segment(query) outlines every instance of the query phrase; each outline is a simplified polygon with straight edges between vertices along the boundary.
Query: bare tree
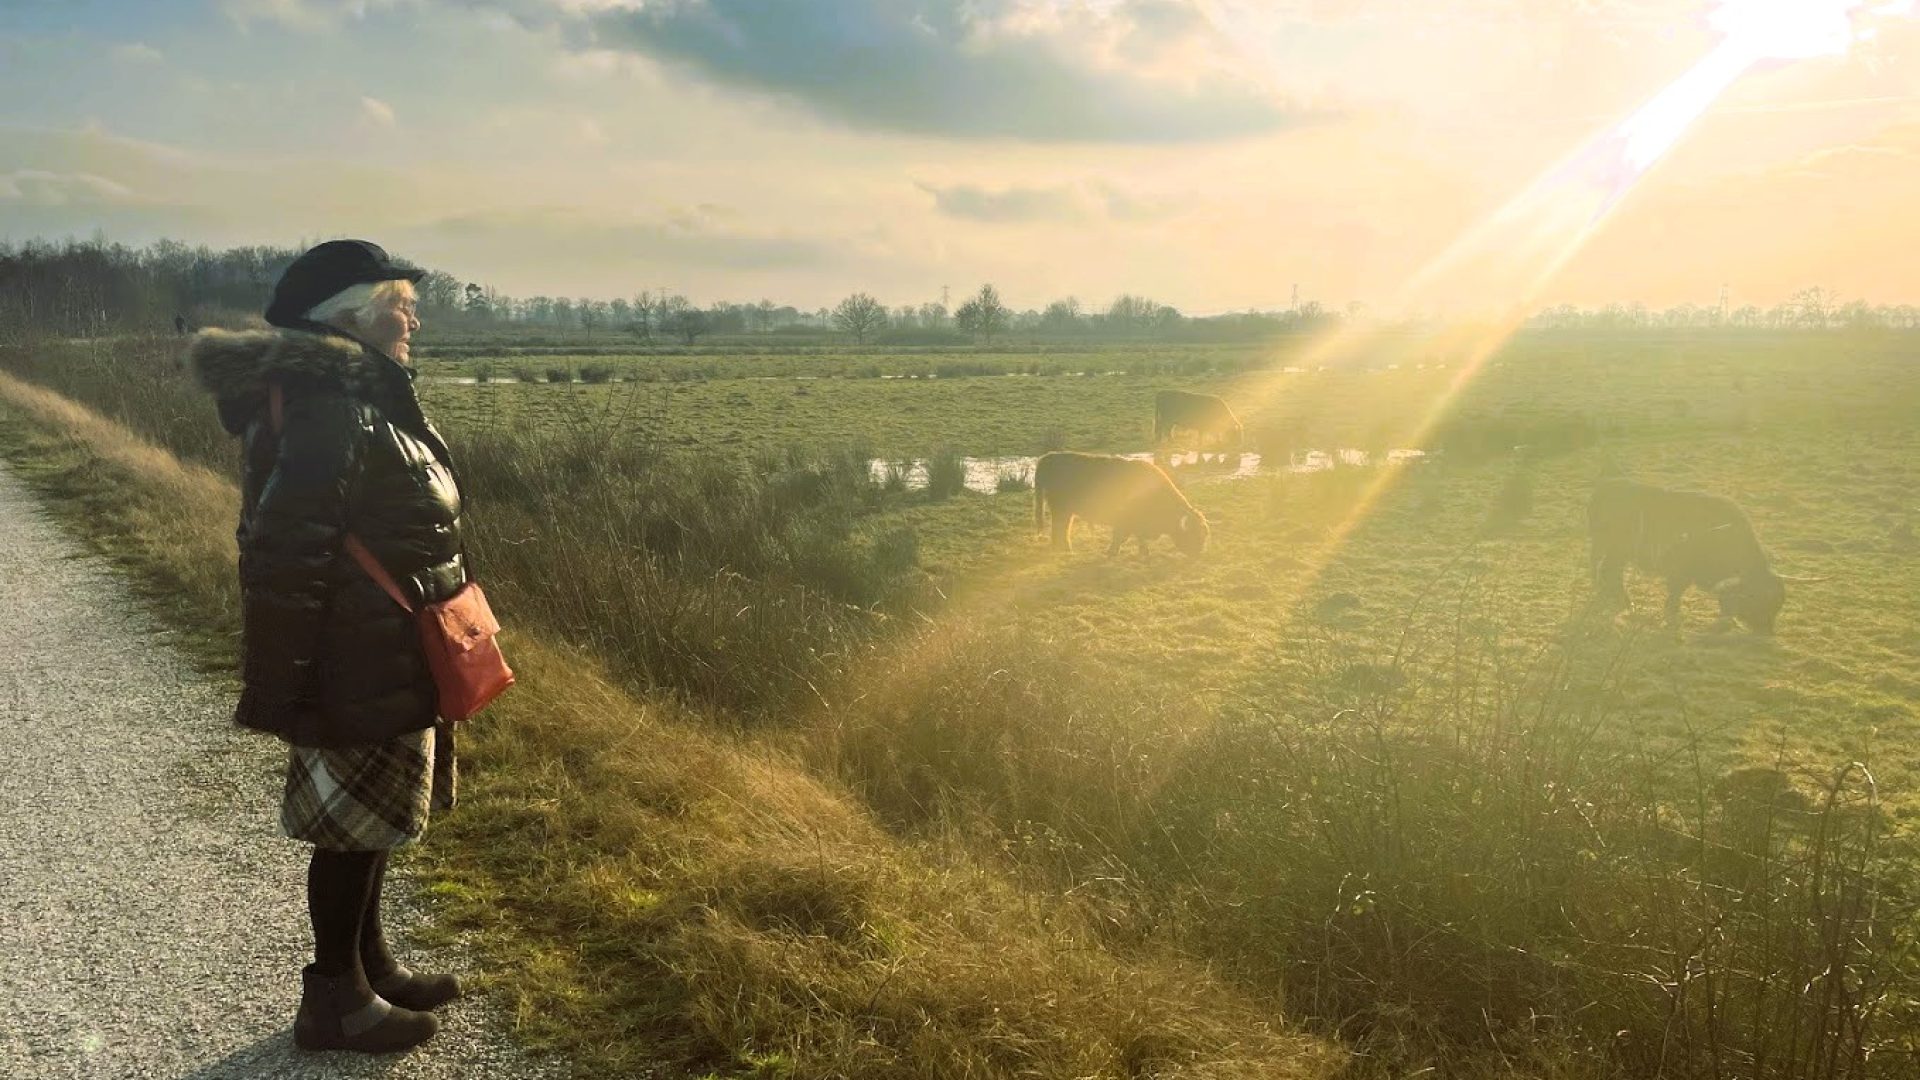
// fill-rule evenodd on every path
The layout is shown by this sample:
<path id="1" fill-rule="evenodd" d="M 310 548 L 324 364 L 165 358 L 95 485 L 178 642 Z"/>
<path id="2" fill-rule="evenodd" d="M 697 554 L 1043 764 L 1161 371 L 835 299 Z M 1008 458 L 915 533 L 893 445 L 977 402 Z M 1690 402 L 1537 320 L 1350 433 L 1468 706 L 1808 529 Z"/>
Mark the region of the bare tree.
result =
<path id="1" fill-rule="evenodd" d="M 1145 329 L 1152 323 L 1154 314 L 1160 305 L 1146 297 L 1122 293 L 1111 302 L 1105 314 L 1105 321 L 1110 329 L 1124 333 L 1136 332 Z"/>
<path id="2" fill-rule="evenodd" d="M 583 330 L 590 332 L 605 324 L 607 319 L 607 303 L 583 297 L 575 300 L 575 309 Z"/>
<path id="3" fill-rule="evenodd" d="M 961 305 L 955 312 L 955 323 L 962 332 L 990 343 L 994 335 L 1006 328 L 1010 314 L 1009 309 L 1002 304 L 997 292 L 991 284 L 984 284 L 978 294 Z"/>
<path id="4" fill-rule="evenodd" d="M 1040 328 L 1053 332 L 1065 332 L 1079 329 L 1081 324 L 1081 306 L 1076 297 L 1069 297 L 1051 302 L 1040 317 Z"/>
<path id="5" fill-rule="evenodd" d="M 661 328 L 665 331 L 681 338 L 685 344 L 692 345 L 709 327 L 706 313 L 695 307 L 684 296 L 673 296 L 662 299 L 656 307 Z"/>
<path id="6" fill-rule="evenodd" d="M 642 291 L 632 299 L 629 330 L 644 340 L 651 340 L 653 330 L 658 324 L 658 298 L 649 291 Z"/>
<path id="7" fill-rule="evenodd" d="M 870 295 L 863 293 L 856 293 L 844 299 L 833 311 L 833 322 L 843 331 L 854 335 L 857 343 L 863 344 L 867 335 L 885 327 L 887 320 L 886 308 Z"/>
<path id="8" fill-rule="evenodd" d="M 426 272 L 416 284 L 416 290 L 419 306 L 426 310 L 438 313 L 452 312 L 460 308 L 462 297 L 461 282 L 450 274 L 436 270 Z"/>
<path id="9" fill-rule="evenodd" d="M 1794 294 L 1786 303 L 1792 309 L 1794 322 L 1805 328 L 1823 329 L 1827 327 L 1835 300 L 1829 292 L 1818 287 L 1811 287 Z"/>

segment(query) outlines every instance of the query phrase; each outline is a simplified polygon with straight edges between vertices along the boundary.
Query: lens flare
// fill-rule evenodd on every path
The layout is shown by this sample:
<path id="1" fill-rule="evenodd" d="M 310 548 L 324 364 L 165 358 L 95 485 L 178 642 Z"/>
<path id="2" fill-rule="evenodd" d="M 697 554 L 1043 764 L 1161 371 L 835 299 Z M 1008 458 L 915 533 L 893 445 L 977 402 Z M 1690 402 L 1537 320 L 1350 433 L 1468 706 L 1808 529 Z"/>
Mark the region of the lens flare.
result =
<path id="1" fill-rule="evenodd" d="M 1875 19 L 1912 15 L 1914 0 L 1871 5 L 1854 0 L 1721 0 L 1706 20 L 1721 38 L 1701 60 L 1617 124 L 1598 133 L 1426 267 L 1410 282 L 1402 303 L 1423 303 L 1432 285 L 1466 279 L 1474 282 L 1495 309 L 1530 305 L 1550 279 L 1584 245 L 1600 224 L 1729 88 L 1758 65 L 1844 55 L 1855 42 L 1871 36 Z"/>
<path id="2" fill-rule="evenodd" d="M 1480 298 L 1473 318 L 1457 321 L 1417 347 L 1425 354 L 1444 356 L 1457 366 L 1411 431 L 1396 433 L 1401 445 L 1420 445 L 1450 411 L 1482 369 L 1521 326 L 1545 286 L 1587 243 L 1624 199 L 1731 86 L 1757 66 L 1845 55 L 1854 43 L 1872 37 L 1875 22 L 1914 15 L 1917 0 L 1720 0 L 1705 15 L 1718 40 L 1700 61 L 1619 122 L 1595 134 L 1464 235 L 1410 279 L 1388 307 L 1406 311 L 1458 305 L 1463 287 Z M 1315 552 L 1302 553 L 1310 568 L 1297 588 L 1304 592 L 1395 482 L 1396 472 L 1384 469 L 1369 483 L 1346 517 Z M 1345 327 L 1319 342 L 1298 364 L 1309 367 L 1408 348 L 1364 327 Z M 1243 412 L 1256 412 L 1284 391 L 1285 378 L 1277 376 L 1246 391 Z"/>

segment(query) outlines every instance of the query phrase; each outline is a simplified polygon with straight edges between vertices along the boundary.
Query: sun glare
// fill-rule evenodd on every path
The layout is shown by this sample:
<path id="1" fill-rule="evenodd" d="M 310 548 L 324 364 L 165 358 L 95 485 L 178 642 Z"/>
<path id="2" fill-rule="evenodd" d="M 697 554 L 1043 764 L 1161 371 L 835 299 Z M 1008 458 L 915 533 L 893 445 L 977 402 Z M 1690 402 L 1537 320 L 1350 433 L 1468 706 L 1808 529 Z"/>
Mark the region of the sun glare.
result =
<path id="1" fill-rule="evenodd" d="M 1416 273 L 1399 292 L 1397 307 L 1411 311 L 1446 304 L 1444 289 L 1457 293 L 1464 282 L 1482 297 L 1478 315 L 1441 332 L 1442 351 L 1455 363 L 1455 376 L 1427 410 L 1405 445 L 1417 445 L 1446 415 L 1482 369 L 1521 325 L 1543 289 L 1600 229 L 1616 208 L 1730 87 L 1759 65 L 1845 55 L 1855 42 L 1872 38 L 1876 21 L 1915 15 L 1916 0 L 1720 0 L 1707 15 L 1707 24 L 1720 36 L 1716 44 L 1693 66 L 1624 119 L 1594 134 Z M 1381 470 L 1346 517 L 1308 560 L 1315 577 L 1395 481 L 1392 470 Z M 1393 347 L 1368 330 L 1350 327 L 1337 331 L 1311 351 L 1304 364 L 1331 363 Z M 1250 410 L 1282 391 L 1279 380 L 1251 390 Z"/>
<path id="2" fill-rule="evenodd" d="M 1860 17 L 1899 5 L 1870 5 L 1853 0 L 1723 0 L 1709 18 L 1709 24 L 1724 36 L 1726 45 L 1756 59 L 1797 60 L 1844 54 L 1863 32 Z"/>
<path id="3" fill-rule="evenodd" d="M 1314 344 L 1287 370 L 1309 370 L 1361 359 L 1370 365 L 1417 356 L 1444 358 L 1450 374 L 1431 402 L 1396 437 L 1405 446 L 1420 446 L 1518 329 L 1543 288 L 1596 234 L 1620 203 L 1733 84 L 1757 66 L 1845 54 L 1853 43 L 1870 37 L 1874 20 L 1912 15 L 1916 0 L 1871 4 L 1848 0 L 1722 0 L 1705 17 L 1719 40 L 1695 65 L 1628 115 L 1595 133 L 1468 231 L 1400 288 L 1394 306 L 1402 310 L 1432 310 L 1465 281 L 1484 298 L 1484 308 L 1451 322 L 1430 339 L 1404 343 L 1372 326 L 1350 323 Z M 1345 514 L 1324 537 L 1297 553 L 1307 570 L 1275 602 L 1278 610 L 1290 612 L 1397 482 L 1401 470 L 1384 467 L 1370 476 Z M 975 611 L 1010 604 L 1036 586 L 1033 577 L 1010 572 L 981 584 L 956 601 L 956 610 Z M 1202 10 L 1243 49 L 1257 39 L 1248 6 L 1227 0 L 1202 0 Z M 958 617 L 917 640 L 899 667 L 903 673 L 932 667 L 916 660 L 952 646 Z M 1292 385 L 1285 374 L 1246 387 L 1236 405 L 1255 413 Z"/>
<path id="4" fill-rule="evenodd" d="M 1758 65 L 1845 55 L 1854 43 L 1871 38 L 1877 22 L 1914 15 L 1916 0 L 1721 0 L 1706 15 L 1707 24 L 1720 36 L 1713 48 L 1694 65 L 1617 124 L 1596 134 L 1416 275 L 1409 284 L 1405 302 L 1420 304 L 1426 287 L 1442 280 L 1456 282 L 1469 270 L 1492 308 L 1527 305 L 1618 205 L 1730 87 Z"/>

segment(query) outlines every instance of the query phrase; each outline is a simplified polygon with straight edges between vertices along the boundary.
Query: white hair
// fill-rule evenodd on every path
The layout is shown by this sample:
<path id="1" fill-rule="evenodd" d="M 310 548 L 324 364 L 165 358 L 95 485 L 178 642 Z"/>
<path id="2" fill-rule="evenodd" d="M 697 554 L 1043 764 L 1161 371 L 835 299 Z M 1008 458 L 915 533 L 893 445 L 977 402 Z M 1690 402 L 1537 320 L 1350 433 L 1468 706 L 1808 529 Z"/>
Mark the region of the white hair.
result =
<path id="1" fill-rule="evenodd" d="M 415 295 L 411 282 L 401 279 L 351 285 L 309 309 L 305 317 L 310 321 L 339 327 L 343 322 L 363 327 L 373 317 L 375 307 L 397 291 L 407 298 Z"/>

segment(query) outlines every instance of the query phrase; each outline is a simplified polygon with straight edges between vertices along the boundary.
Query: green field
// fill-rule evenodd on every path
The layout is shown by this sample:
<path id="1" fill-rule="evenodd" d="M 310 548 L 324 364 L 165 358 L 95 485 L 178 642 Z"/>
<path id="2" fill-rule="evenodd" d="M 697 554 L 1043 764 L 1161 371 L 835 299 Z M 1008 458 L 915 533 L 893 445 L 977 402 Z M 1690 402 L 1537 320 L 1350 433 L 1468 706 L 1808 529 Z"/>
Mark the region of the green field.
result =
<path id="1" fill-rule="evenodd" d="M 1138 349 L 1087 354 L 990 353 L 939 362 L 1003 374 L 933 376 L 929 358 L 898 355 L 855 356 L 542 358 L 535 366 L 536 383 L 454 384 L 489 366 L 498 378 L 513 378 L 492 361 L 422 361 L 424 394 L 440 414 L 472 422 L 570 423 L 610 415 L 675 444 L 707 449 L 872 442 L 881 453 L 902 454 L 944 445 L 977 455 L 1033 453 L 1058 446 L 1111 451 L 1146 449 L 1151 437 L 1151 391 L 1171 386 L 1221 394 L 1237 406 L 1255 449 L 1278 450 L 1333 444 L 1377 449 L 1404 439 L 1482 451 L 1538 440 L 1636 442 L 1720 432 L 1790 436 L 1865 423 L 1898 427 L 1911 383 L 1910 345 L 1898 337 L 1798 339 L 1731 335 L 1605 339 L 1570 335 L 1525 338 L 1470 375 L 1463 351 L 1433 339 L 1386 339 L 1327 365 L 1316 364 L 1304 342 L 1258 347 Z M 572 375 L 597 362 L 618 383 L 545 383 L 548 368 Z M 1456 381 L 1466 385 L 1432 430 L 1419 430 Z"/>
<path id="2" fill-rule="evenodd" d="M 1642 686 L 1625 701 L 1620 723 L 1679 724 L 1678 700 L 1716 745 L 1772 754 L 1777 734 L 1823 759 L 1871 758 L 1891 789 L 1909 788 L 1920 684 L 1920 590 L 1915 587 L 1920 371 L 1905 339 L 1521 340 L 1471 377 L 1436 418 L 1433 409 L 1463 372 L 1444 352 L 1391 370 L 1403 349 L 1322 372 L 1260 369 L 1232 374 L 980 377 L 934 379 L 710 377 L 610 385 L 422 384 L 429 411 L 451 428 L 583 427 L 713 455 L 861 445 L 884 457 L 921 456 L 939 447 L 974 456 L 1034 454 L 1055 447 L 1130 453 L 1150 448 L 1152 391 L 1169 386 L 1218 393 L 1236 406 L 1267 468 L 1235 480 L 1213 465 L 1175 470 L 1215 525 L 1213 550 L 1190 564 L 1167 553 L 1143 566 L 1096 558 L 1103 535 L 1062 559 L 1033 542 L 1024 495 L 905 505 L 862 520 L 867 532 L 911 524 L 927 567 L 957 593 L 1012 587 L 1006 603 L 982 607 L 976 617 L 1022 624 L 1068 639 L 1090 659 L 1173 683 L 1251 684 L 1279 694 L 1298 663 L 1300 636 L 1324 632 L 1315 604 L 1337 593 L 1356 599 L 1337 623 L 1343 643 L 1364 651 L 1399 639 L 1423 594 L 1453 578 L 1499 593 L 1508 636 L 1535 644 L 1563 639 L 1587 595 L 1583 506 L 1593 480 L 1610 469 L 1660 483 L 1730 494 L 1746 507 L 1783 572 L 1830 579 L 1794 588 L 1777 640 L 1659 633 L 1657 585 L 1639 587 L 1640 616 L 1579 632 L 1598 642 L 1632 639 Z M 1432 459 L 1381 478 L 1373 468 L 1294 476 L 1277 466 L 1292 454 L 1346 448 L 1428 447 Z M 1223 369 L 1290 359 L 1246 350 L 1196 351 Z M 1381 495 L 1337 541 L 1329 532 L 1377 479 Z M 1489 526 L 1508 487 L 1526 488 L 1528 506 Z M 1695 595 L 1689 623 L 1704 630 L 1711 601 Z M 663 357 L 644 360 L 669 372 L 702 359 Z M 1116 354 L 1089 366 L 1115 371 L 1138 355 Z"/>
<path id="3" fill-rule="evenodd" d="M 1920 813 L 1919 363 L 1905 335 L 1578 335 L 1524 334 L 1479 366 L 1445 338 L 1384 338 L 1322 366 L 1308 343 L 1051 353 L 742 352 L 423 359 L 422 399 L 465 456 L 487 572 L 516 623 L 585 652 L 642 699 L 687 706 L 820 781 L 916 851 L 965 850 L 1122 957 L 1175 955 L 1362 1054 L 1358 1074 L 1629 1076 L 1904 1076 L 1920 1043 L 1913 924 Z M 1206 554 L 1104 557 L 1105 530 L 1083 525 L 1070 555 L 1038 539 L 1025 494 L 922 494 L 869 479 L 866 459 L 1148 450 L 1154 389 L 1217 392 L 1236 407 L 1262 469 L 1214 463 L 1173 469 L 1214 529 Z M 1637 610 L 1616 619 L 1590 615 L 1584 506 L 1595 479 L 1610 473 L 1734 496 L 1784 572 L 1826 579 L 1792 586 L 1776 637 L 1711 632 L 1712 600 L 1691 596 L 1679 631 L 1661 625 L 1659 585 L 1630 579 Z M 85 399 L 186 456 L 220 465 L 223 450 L 164 367 L 130 380 L 125 357 L 39 356 L 14 369 Z M 1289 471 L 1306 451 L 1426 449 L 1421 463 Z M 496 381 L 518 363 L 571 375 L 600 364 L 595 383 Z M 550 767 L 522 746 L 499 765 L 509 781 Z M 1870 1044 L 1876 1055 L 1857 1071 L 1808 1064 L 1837 1045 L 1839 1061 Z"/>
<path id="4" fill-rule="evenodd" d="M 1045 856 L 1089 876 L 1089 848 L 1130 843 L 1087 821 L 1106 811 L 1091 790 L 1174 784 L 1165 762 L 1085 773 L 1085 758 L 1131 747 L 1177 759 L 1240 714 L 1413 726 L 1453 713 L 1463 693 L 1541 700 L 1531 674 L 1546 664 L 1579 690 L 1557 705 L 1582 715 L 1575 771 L 1590 781 L 1631 776 L 1640 805 L 1690 805 L 1687 836 L 1727 822 L 1744 783 L 1779 786 L 1795 807 L 1816 806 L 1848 763 L 1870 767 L 1895 851 L 1920 825 L 1920 546 L 1917 542 L 1920 380 L 1911 342 L 1900 337 L 1538 337 L 1522 337 L 1475 372 L 1435 341 L 1392 341 L 1333 365 L 1296 370 L 1303 348 L 1185 350 L 1146 375 L 1138 352 L 1091 358 L 1046 361 L 1049 374 L 906 379 L 808 376 L 804 357 L 783 377 L 675 376 L 697 358 L 644 358 L 661 381 L 592 386 L 430 386 L 432 407 L 462 426 L 509 416 L 560 427 L 619 416 L 664 444 L 709 454 L 857 444 L 887 457 L 945 449 L 985 457 L 1064 448 L 1126 452 L 1149 448 L 1152 391 L 1169 386 L 1221 394 L 1242 414 L 1252 448 L 1281 463 L 1307 450 L 1424 448 L 1435 453 L 1422 465 L 1231 477 L 1215 466 L 1175 470 L 1215 528 L 1206 556 L 1104 559 L 1102 530 L 1084 527 L 1079 551 L 1059 556 L 1034 539 L 1024 495 L 978 495 L 892 507 L 862 519 L 862 535 L 912 528 L 923 569 L 953 601 L 942 617 L 960 633 L 1019 643 L 1017 656 L 1046 656 L 1066 680 L 1139 707 L 1104 710 L 1034 691 L 1046 709 L 998 736 L 1045 762 L 1072 761 L 1069 781 L 1034 763 L 983 768 L 968 757 L 1008 752 L 980 736 L 937 735 L 910 761 L 923 730 L 911 719 L 885 729 L 882 774 L 920 769 L 1015 835 L 1041 821 L 1078 854 Z M 1613 470 L 1661 484 L 1727 493 L 1747 508 L 1782 572 L 1827 580 L 1793 587 L 1778 637 L 1711 633 L 1712 599 L 1693 594 L 1678 634 L 1661 625 L 1659 583 L 1634 582 L 1637 611 L 1614 621 L 1589 619 L 1584 506 L 1594 480 Z M 915 644 L 842 682 L 881 695 L 889 681 L 943 678 Z M 1216 871 L 1231 878 L 1285 858 L 1266 849 Z M 895 791 L 874 801 L 910 818 L 920 800 Z M 1006 353 L 984 361 L 1017 369 L 1024 357 Z M 944 724 L 986 724 L 960 708 Z M 887 778 L 859 773 L 863 783 L 887 792 Z M 1075 724 L 1105 729 L 1091 743 Z"/>

